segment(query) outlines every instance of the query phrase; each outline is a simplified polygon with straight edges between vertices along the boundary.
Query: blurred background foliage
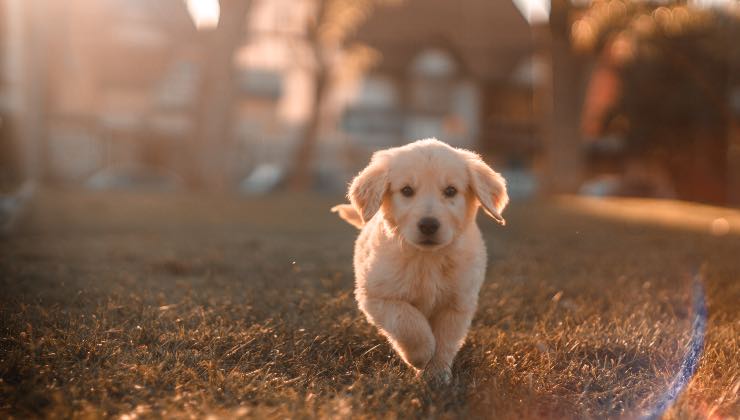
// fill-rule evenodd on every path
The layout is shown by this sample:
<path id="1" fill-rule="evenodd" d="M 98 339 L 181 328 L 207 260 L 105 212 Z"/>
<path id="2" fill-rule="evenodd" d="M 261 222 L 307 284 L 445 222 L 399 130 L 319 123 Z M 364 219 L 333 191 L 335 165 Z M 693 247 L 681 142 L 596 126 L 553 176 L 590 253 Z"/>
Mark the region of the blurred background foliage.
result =
<path id="1" fill-rule="evenodd" d="M 433 135 L 456 146 L 477 150 L 509 179 L 515 197 L 560 193 L 665 197 L 732 205 L 740 204 L 740 57 L 739 38 L 740 7 L 736 1 L 516 0 L 511 2 L 419 0 L 165 0 L 153 2 L 141 0 L 2 0 L 2 38 L 0 80 L 0 187 L 11 192 L 25 182 L 103 189 L 199 190 L 259 194 L 279 189 L 340 192 L 373 151 Z"/>

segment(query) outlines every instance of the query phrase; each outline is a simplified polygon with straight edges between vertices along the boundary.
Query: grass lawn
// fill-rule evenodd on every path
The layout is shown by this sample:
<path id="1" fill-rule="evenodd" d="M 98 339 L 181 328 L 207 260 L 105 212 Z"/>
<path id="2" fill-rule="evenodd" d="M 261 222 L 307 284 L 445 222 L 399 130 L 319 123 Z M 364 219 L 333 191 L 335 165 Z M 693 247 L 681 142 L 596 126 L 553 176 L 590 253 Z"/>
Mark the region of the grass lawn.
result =
<path id="1" fill-rule="evenodd" d="M 480 217 L 490 254 L 488 272 L 471 332 L 453 367 L 454 384 L 432 389 L 419 382 L 357 310 L 352 294 L 352 246 L 356 231 L 327 210 L 339 197 L 279 195 L 256 199 L 181 195 L 115 194 L 41 190 L 15 233 L 0 240 L 0 417 L 176 416 L 315 417 L 486 417 L 490 418 L 639 416 L 655 404 L 680 367 L 691 332 L 691 278 L 696 267 L 701 267 L 709 314 L 704 351 L 696 374 L 666 418 L 702 418 L 740 414 L 740 211 L 682 203 L 639 200 L 597 201 L 573 198 L 514 203 L 506 212 L 508 227 L 502 228 Z"/>

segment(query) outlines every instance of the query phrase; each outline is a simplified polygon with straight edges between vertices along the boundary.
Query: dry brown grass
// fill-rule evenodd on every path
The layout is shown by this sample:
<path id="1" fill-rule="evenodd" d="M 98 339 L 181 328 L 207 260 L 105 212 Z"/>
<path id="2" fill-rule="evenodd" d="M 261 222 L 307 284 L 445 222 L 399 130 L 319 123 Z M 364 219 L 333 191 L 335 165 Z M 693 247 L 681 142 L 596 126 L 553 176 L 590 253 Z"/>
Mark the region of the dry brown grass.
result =
<path id="1" fill-rule="evenodd" d="M 469 339 L 456 360 L 454 385 L 431 389 L 418 382 L 357 310 L 352 298 L 351 249 L 355 231 L 327 212 L 336 198 L 277 196 L 254 200 L 213 197 L 93 194 L 43 191 L 17 234 L 0 240 L 0 413 L 16 417 L 182 416 L 313 417 L 594 417 L 639 415 L 653 403 L 677 369 L 690 333 L 689 277 L 694 267 L 703 263 L 710 317 L 705 351 L 696 375 L 667 418 L 737 416 L 740 411 L 740 237 L 735 230 L 719 238 L 708 231 L 712 219 L 723 216 L 734 225 L 738 212 L 701 206 L 643 201 L 613 201 L 596 204 L 573 199 L 515 204 L 508 211 L 506 229 L 483 221 L 490 256 L 489 271 Z M 676 215 L 669 224 L 637 216 L 658 210 Z M 681 224 L 681 213 L 691 214 L 690 223 Z"/>

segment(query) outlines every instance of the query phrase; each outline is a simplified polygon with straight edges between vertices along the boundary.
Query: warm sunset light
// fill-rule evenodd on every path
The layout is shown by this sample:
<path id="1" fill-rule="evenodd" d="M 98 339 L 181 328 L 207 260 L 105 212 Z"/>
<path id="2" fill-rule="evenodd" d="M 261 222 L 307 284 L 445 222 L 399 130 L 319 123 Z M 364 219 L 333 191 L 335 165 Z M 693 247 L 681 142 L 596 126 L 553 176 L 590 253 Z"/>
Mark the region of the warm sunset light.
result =
<path id="1" fill-rule="evenodd" d="M 0 0 L 0 418 L 295 418 L 639 418 L 643 419 L 736 418 L 740 410 L 740 47 L 740 0 Z"/>
<path id="2" fill-rule="evenodd" d="M 186 0 L 187 8 L 192 20 L 198 30 L 205 30 L 215 28 L 218 24 L 220 13 L 220 6 L 218 0 Z"/>

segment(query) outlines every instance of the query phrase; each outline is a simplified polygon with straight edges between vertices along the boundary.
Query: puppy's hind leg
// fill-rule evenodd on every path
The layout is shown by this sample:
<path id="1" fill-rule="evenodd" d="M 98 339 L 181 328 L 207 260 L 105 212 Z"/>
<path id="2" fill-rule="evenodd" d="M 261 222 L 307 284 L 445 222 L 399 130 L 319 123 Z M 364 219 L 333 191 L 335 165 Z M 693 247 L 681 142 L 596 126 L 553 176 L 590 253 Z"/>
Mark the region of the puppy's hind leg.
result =
<path id="1" fill-rule="evenodd" d="M 367 299 L 360 303 L 360 308 L 368 317 L 371 322 L 378 327 L 389 340 L 394 348 L 406 363 L 418 370 L 424 369 L 431 359 L 435 351 L 435 339 L 430 326 L 423 314 L 410 304 L 402 301 L 381 299 Z"/>

